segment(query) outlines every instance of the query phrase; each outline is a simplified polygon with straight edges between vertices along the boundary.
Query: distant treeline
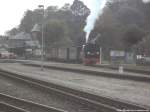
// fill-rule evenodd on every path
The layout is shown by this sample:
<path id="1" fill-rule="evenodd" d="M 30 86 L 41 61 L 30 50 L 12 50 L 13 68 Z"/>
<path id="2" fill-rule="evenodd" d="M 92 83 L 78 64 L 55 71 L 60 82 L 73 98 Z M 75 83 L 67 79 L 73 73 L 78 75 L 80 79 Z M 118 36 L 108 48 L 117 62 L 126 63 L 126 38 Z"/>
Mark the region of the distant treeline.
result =
<path id="1" fill-rule="evenodd" d="M 32 33 L 31 32 L 31 31 L 35 24 L 41 25 L 44 24 L 44 39 L 46 47 L 47 48 L 51 46 L 67 46 L 71 45 L 78 46 L 82 45 L 85 41 L 85 33 L 83 30 L 84 27 L 86 23 L 86 20 L 90 12 L 89 8 L 80 1 L 78 0 L 74 0 L 73 4 L 65 4 L 63 7 L 59 8 L 57 6 L 53 6 L 45 7 L 44 14 L 44 18 L 43 15 L 43 9 L 38 8 L 32 11 L 33 10 L 27 10 L 24 15 L 22 19 L 18 28 L 13 28 L 7 32 L 7 35 L 12 36 L 17 34 L 20 32 Z M 41 33 L 40 33 L 37 38 L 41 43 Z"/>
<path id="2" fill-rule="evenodd" d="M 150 43 L 150 1 L 149 3 L 145 3 L 141 0 L 108 0 L 108 1 L 104 9 L 103 8 L 103 13 L 104 14 L 100 15 L 95 24 L 95 26 L 91 34 L 90 33 L 90 38 L 92 38 L 99 33 L 101 34 L 101 36 L 98 43 L 101 45 L 104 50 L 102 50 L 108 54 L 109 49 L 119 49 L 129 51 L 133 51 L 137 53 L 137 54 L 141 54 L 150 55 L 150 51 L 149 47 Z"/>

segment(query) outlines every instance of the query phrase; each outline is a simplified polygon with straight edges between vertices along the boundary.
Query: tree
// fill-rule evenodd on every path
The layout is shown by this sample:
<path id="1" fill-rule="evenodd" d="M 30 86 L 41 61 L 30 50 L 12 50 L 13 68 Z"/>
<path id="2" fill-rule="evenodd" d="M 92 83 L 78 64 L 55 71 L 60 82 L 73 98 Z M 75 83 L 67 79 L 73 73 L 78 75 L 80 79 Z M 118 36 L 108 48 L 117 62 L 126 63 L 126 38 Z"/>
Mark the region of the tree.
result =
<path id="1" fill-rule="evenodd" d="M 86 24 L 86 20 L 90 13 L 90 9 L 85 5 L 84 4 L 84 3 L 78 0 L 74 0 L 73 4 L 71 5 L 71 9 L 73 16 L 71 23 L 70 22 L 70 27 L 72 27 L 72 29 L 70 37 L 72 38 L 73 42 L 75 42 L 75 45 L 79 46 L 83 45 L 83 44 L 85 41 L 86 36 L 85 38 L 85 32 L 83 30 Z M 81 40 L 83 41 L 80 41 Z"/>
<path id="2" fill-rule="evenodd" d="M 78 0 L 74 0 L 74 1 L 71 7 L 72 13 L 76 16 L 83 16 L 87 17 L 90 13 L 90 11 L 87 7 L 86 4 L 85 6 L 83 2 Z"/>
<path id="3" fill-rule="evenodd" d="M 65 37 L 66 30 L 63 22 L 61 21 L 55 20 L 54 20 L 47 22 L 44 26 L 44 34 L 45 42 L 47 47 L 50 46 L 54 45 L 52 44 L 58 42 L 59 41 L 63 38 Z"/>
<path id="4" fill-rule="evenodd" d="M 75 46 L 81 46 L 85 41 L 85 31 L 84 33 L 83 29 L 86 23 L 86 19 L 90 13 L 90 11 L 87 7 L 87 6 L 84 5 L 83 2 L 79 1 L 80 0 L 75 0 L 72 5 L 68 4 L 65 4 L 62 8 L 55 10 L 51 10 L 54 8 L 47 8 L 46 12 L 48 16 L 46 17 L 46 21 L 53 20 L 63 21 L 65 26 L 67 26 L 67 32 L 68 32 L 66 36 L 66 37 L 70 37 L 70 39 Z"/>
<path id="5" fill-rule="evenodd" d="M 20 23 L 18 30 L 21 31 L 29 33 L 31 32 L 31 30 L 35 24 L 44 24 L 44 28 L 45 32 L 44 33 L 48 40 L 45 42 L 49 43 L 53 43 L 55 41 L 59 41 L 60 35 L 59 35 L 60 33 L 62 37 L 68 38 L 67 40 L 72 41 L 72 44 L 75 46 L 81 46 L 85 41 L 85 33 L 83 30 L 84 27 L 86 23 L 86 19 L 90 13 L 90 11 L 87 7 L 87 6 L 83 4 L 84 3 L 78 0 L 75 0 L 72 5 L 68 4 L 66 4 L 61 8 L 56 7 L 58 6 L 52 6 L 46 7 L 48 8 L 44 10 L 45 14 L 44 18 L 43 15 L 43 10 L 38 9 L 32 10 L 34 11 L 28 10 L 26 11 Z M 63 33 L 64 31 L 64 35 Z M 57 30 L 59 31 L 56 31 Z M 40 38 L 39 39 L 40 41 Z"/>
<path id="6" fill-rule="evenodd" d="M 71 5 L 67 3 L 60 9 L 66 11 L 70 10 Z"/>
<path id="7" fill-rule="evenodd" d="M 33 27 L 33 26 L 35 23 L 33 17 L 33 12 L 31 10 L 27 10 L 25 13 L 25 14 L 22 20 L 21 19 L 21 23 L 19 27 L 20 31 L 24 31 L 28 33 L 30 32 Z"/>
<path id="8" fill-rule="evenodd" d="M 6 32 L 6 35 L 10 36 L 14 36 L 15 35 L 19 32 L 18 29 L 19 28 L 12 28 L 12 29 Z"/>
<path id="9" fill-rule="evenodd" d="M 136 45 L 137 44 L 141 41 L 142 41 L 144 37 L 146 34 L 146 32 L 144 31 L 136 25 L 129 25 L 131 26 L 127 27 L 127 31 L 126 29 L 123 39 L 124 42 L 123 42 L 127 49 L 132 48 L 132 46 Z"/>
<path id="10" fill-rule="evenodd" d="M 149 27 L 150 21 L 149 22 L 150 17 L 149 15 L 150 11 L 150 7 L 149 9 L 150 3 L 146 4 L 143 3 L 142 0 L 108 0 L 108 1 L 104 9 L 102 15 L 100 15 L 96 22 L 96 23 L 91 35 L 100 33 L 101 35 L 100 42 L 99 42 L 103 49 L 125 49 L 123 50 L 131 49 L 136 45 L 138 44 L 145 38 L 149 35 L 150 25 Z"/>

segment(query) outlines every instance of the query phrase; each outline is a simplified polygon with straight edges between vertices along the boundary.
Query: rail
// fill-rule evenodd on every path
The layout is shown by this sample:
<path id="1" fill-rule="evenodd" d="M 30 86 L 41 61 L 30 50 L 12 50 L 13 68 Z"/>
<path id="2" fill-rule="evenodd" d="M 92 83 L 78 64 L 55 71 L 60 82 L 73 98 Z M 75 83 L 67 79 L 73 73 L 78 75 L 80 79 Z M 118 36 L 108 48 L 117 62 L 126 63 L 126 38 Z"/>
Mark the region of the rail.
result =
<path id="1" fill-rule="evenodd" d="M 68 112 L 66 111 L 52 107 L 37 103 L 23 99 L 14 97 L 3 93 L 0 93 L 0 108 L 5 111 L 12 112 L 32 112 L 30 111 L 35 112 L 38 110 L 40 112 Z"/>
<path id="2" fill-rule="evenodd" d="M 60 94 L 65 95 L 67 97 L 73 98 L 79 102 L 85 104 L 85 103 L 89 105 L 99 109 L 99 110 L 103 110 L 105 112 L 138 112 L 140 111 L 145 112 L 149 112 L 150 108 L 148 107 L 143 106 L 133 103 L 125 101 L 123 101 L 104 96 L 99 96 L 88 93 L 70 88 L 55 84 L 48 82 L 43 81 L 35 79 L 14 73 L 9 72 L 7 71 L 1 70 L 0 73 L 1 74 L 5 76 L 6 76 L 23 81 L 27 83 L 29 83 L 36 87 L 45 88 L 46 90 L 53 91 Z"/>

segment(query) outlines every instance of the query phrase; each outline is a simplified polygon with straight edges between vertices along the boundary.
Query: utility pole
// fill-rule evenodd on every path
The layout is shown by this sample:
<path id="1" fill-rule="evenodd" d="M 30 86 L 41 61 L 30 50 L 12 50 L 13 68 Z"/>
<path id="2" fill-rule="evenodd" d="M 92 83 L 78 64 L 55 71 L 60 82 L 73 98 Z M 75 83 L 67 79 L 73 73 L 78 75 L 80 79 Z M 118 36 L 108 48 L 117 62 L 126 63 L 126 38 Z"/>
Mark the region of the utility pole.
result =
<path id="1" fill-rule="evenodd" d="M 43 72 L 44 68 L 44 14 L 45 16 L 44 11 L 44 5 L 40 5 L 37 7 L 41 8 L 43 13 L 41 14 L 43 14 L 42 25 L 41 30 L 42 34 L 42 38 L 41 49 L 41 69 Z"/>

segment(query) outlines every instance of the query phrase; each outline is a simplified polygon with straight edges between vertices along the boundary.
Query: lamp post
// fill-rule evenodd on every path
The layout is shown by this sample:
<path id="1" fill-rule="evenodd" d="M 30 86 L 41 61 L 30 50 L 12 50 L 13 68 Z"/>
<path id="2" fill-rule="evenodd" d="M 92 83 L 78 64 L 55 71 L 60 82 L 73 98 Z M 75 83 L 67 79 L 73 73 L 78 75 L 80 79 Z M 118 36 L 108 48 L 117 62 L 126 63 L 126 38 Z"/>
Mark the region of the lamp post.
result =
<path id="1" fill-rule="evenodd" d="M 41 26 L 42 37 L 41 50 L 41 69 L 43 72 L 44 68 L 44 64 L 43 66 L 44 58 L 44 30 L 43 32 L 44 28 L 44 22 L 43 24 L 44 20 L 44 5 L 39 5 L 38 7 L 42 9 L 43 11 L 43 13 L 41 14 L 43 14 L 42 27 Z"/>

